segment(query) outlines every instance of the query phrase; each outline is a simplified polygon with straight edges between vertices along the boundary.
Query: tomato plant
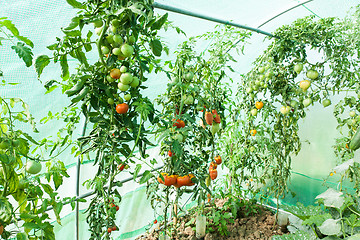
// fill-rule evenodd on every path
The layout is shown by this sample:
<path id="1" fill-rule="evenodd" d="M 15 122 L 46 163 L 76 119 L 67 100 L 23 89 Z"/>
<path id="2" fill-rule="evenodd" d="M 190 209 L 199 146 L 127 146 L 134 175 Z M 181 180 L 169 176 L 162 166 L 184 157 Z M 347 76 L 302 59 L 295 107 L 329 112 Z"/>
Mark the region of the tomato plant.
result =
<path id="1" fill-rule="evenodd" d="M 164 166 L 161 171 L 165 172 L 169 175 L 177 175 L 176 185 L 165 187 L 162 196 L 157 190 L 162 189 L 165 184 L 148 183 L 148 193 L 155 208 L 158 203 L 157 199 L 161 199 L 165 204 L 164 218 L 165 232 L 167 227 L 168 208 L 173 209 L 174 223 L 174 228 L 170 231 L 172 235 L 176 234 L 176 219 L 179 199 L 186 193 L 192 193 L 192 199 L 197 201 L 200 210 L 205 203 L 206 199 L 206 192 L 211 193 L 211 177 L 215 180 L 218 171 L 209 171 L 209 166 L 217 154 L 217 142 L 224 126 L 226 126 L 226 119 L 224 115 L 229 95 L 228 87 L 231 81 L 225 73 L 225 68 L 231 68 L 226 62 L 234 60 L 227 50 L 232 44 L 232 40 L 240 34 L 245 39 L 248 35 L 228 27 L 197 37 L 206 39 L 211 38 L 217 39 L 210 46 L 207 53 L 198 54 L 193 50 L 197 40 L 193 38 L 181 44 L 177 53 L 176 62 L 166 62 L 170 69 L 168 74 L 170 79 L 166 93 L 158 98 L 157 102 L 162 108 L 162 112 L 159 116 L 158 138 L 161 143 L 161 153 L 164 157 Z M 157 182 L 166 181 L 166 178 L 162 179 L 160 174 Z M 169 196 L 175 195 L 175 200 L 171 201 Z"/>
<path id="2" fill-rule="evenodd" d="M 48 147 L 53 147 L 50 138 L 40 141 L 36 141 L 34 137 L 38 131 L 33 117 L 30 112 L 30 106 L 20 98 L 0 96 L 0 208 L 0 234 L 2 239 L 16 238 L 19 239 L 54 239 L 53 227 L 50 222 L 54 220 L 46 211 L 48 207 L 52 206 L 57 222 L 60 223 L 60 214 L 62 207 L 66 200 L 60 200 L 56 191 L 62 183 L 64 177 L 68 177 L 64 164 L 56 159 L 59 154 L 47 154 L 51 157 L 47 160 L 42 153 Z M 20 35 L 18 30 L 12 22 L 5 18 L 0 18 L 0 46 L 2 46 L 2 41 L 9 41 L 15 45 L 11 46 L 28 67 L 32 64 L 32 49 L 33 45 L 32 41 L 25 37 Z M 0 87 L 5 89 L 8 85 L 0 69 Z M 32 133 L 28 133 L 20 129 L 19 126 L 28 124 L 33 131 Z M 41 167 L 46 163 L 47 168 L 44 172 Z M 46 178 L 41 178 L 39 173 L 43 173 Z M 39 151 L 35 151 L 40 148 L 46 148 Z M 69 199 L 72 203 L 75 199 Z M 10 85 L 16 85 L 15 82 Z M 63 146 L 67 145 L 65 141 Z"/>
<path id="3" fill-rule="evenodd" d="M 66 35 L 62 38 L 56 38 L 56 42 L 47 48 L 53 51 L 53 56 L 41 55 L 34 62 L 39 75 L 48 64 L 52 61 L 59 63 L 62 71 L 61 76 L 61 81 L 50 81 L 46 86 L 53 89 L 60 86 L 71 100 L 71 108 L 78 115 L 83 114 L 87 123 L 92 128 L 77 140 L 78 148 L 73 150 L 76 156 L 80 156 L 81 159 L 89 154 L 94 154 L 94 163 L 98 169 L 94 175 L 83 184 L 96 193 L 89 203 L 87 220 L 91 234 L 91 239 L 109 239 L 110 230 L 115 225 L 116 211 L 112 210 L 107 203 L 110 198 L 121 201 L 121 196 L 117 190 L 122 184 L 117 178 L 128 165 L 132 169 L 131 173 L 135 180 L 142 166 L 139 162 L 146 157 L 146 147 L 153 144 L 147 139 L 147 135 L 150 131 L 145 129 L 144 125 L 147 120 L 152 124 L 157 124 L 154 107 L 150 100 L 141 94 L 142 89 L 146 89 L 147 73 L 153 70 L 156 72 L 160 70 L 157 59 L 166 48 L 162 44 L 157 36 L 157 32 L 161 29 L 167 20 L 167 14 L 160 16 L 155 16 L 152 5 L 152 1 L 145 0 L 137 1 L 95 1 L 89 0 L 81 3 L 74 0 L 67 2 L 80 11 L 71 20 L 70 24 L 61 30 Z M 70 58 L 76 59 L 79 63 L 74 72 L 70 73 L 68 62 Z M 140 180 L 141 184 L 153 175 L 147 170 Z M 98 60 L 92 63 L 88 62 L 89 56 L 94 53 L 98 55 Z M 135 156 L 134 151 L 138 147 L 140 156 Z M 68 138 L 71 138 L 72 132 L 68 132 Z M 93 24 L 95 29 L 90 29 Z"/>
<path id="4" fill-rule="evenodd" d="M 301 144 L 298 132 L 300 119 L 305 118 L 307 108 L 316 103 L 322 103 L 325 108 L 331 104 L 331 96 L 343 91 L 350 91 L 359 92 L 358 77 L 353 71 L 349 70 L 349 66 L 358 67 L 351 35 L 358 31 L 350 20 L 340 21 L 331 18 L 327 18 L 315 21 L 313 17 L 298 19 L 292 24 L 282 26 L 273 33 L 276 37 L 264 52 L 255 60 L 253 69 L 243 76 L 238 88 L 237 97 L 233 104 L 234 108 L 230 111 L 234 120 L 225 131 L 222 143 L 230 160 L 224 162 L 230 170 L 232 191 L 243 196 L 260 196 L 264 194 L 277 198 L 284 197 L 289 190 L 287 186 L 290 175 L 292 156 L 296 155 L 301 149 Z M 344 119 L 341 114 L 352 109 L 358 109 L 358 103 L 357 98 L 348 96 L 335 107 L 335 116 L 339 123 L 339 128 L 346 127 L 349 131 L 349 136 L 339 138 L 336 147 L 336 152 L 343 161 L 354 154 L 346 145 L 358 126 L 358 122 L 353 115 Z M 307 59 L 311 48 L 323 55 L 321 59 L 314 63 Z M 263 101 L 267 107 L 257 111 L 254 107 L 253 102 Z M 353 173 L 351 179 L 358 181 Z M 252 128 L 257 130 L 256 136 Z M 238 191 L 241 188 L 245 190 Z"/>

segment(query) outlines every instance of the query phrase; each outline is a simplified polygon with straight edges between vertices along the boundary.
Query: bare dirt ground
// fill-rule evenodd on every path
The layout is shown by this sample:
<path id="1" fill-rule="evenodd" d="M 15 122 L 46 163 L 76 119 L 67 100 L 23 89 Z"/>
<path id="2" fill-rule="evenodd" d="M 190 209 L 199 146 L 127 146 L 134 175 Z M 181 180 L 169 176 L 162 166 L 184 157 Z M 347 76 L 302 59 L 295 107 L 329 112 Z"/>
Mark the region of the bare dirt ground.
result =
<path id="1" fill-rule="evenodd" d="M 286 233 L 286 226 L 281 227 L 275 224 L 275 215 L 267 209 L 260 207 L 260 211 L 256 214 L 249 216 L 241 216 L 234 219 L 232 224 L 229 220 L 227 226 L 228 235 L 226 236 L 222 235 L 217 231 L 216 226 L 213 226 L 214 232 L 208 233 L 201 239 L 210 240 L 221 240 L 225 239 L 234 240 L 270 240 L 273 235 L 281 235 Z M 195 223 L 190 224 L 188 223 L 194 222 L 194 216 L 187 215 L 178 219 L 178 223 L 177 234 L 171 238 L 174 239 L 183 239 L 196 240 L 195 226 Z M 137 239 L 142 239 L 155 240 L 159 239 L 159 233 L 158 229 L 154 229 L 147 234 L 139 237 Z M 221 208 L 225 200 L 215 200 L 216 207 Z M 208 225 L 212 225 L 212 219 L 207 219 Z"/>

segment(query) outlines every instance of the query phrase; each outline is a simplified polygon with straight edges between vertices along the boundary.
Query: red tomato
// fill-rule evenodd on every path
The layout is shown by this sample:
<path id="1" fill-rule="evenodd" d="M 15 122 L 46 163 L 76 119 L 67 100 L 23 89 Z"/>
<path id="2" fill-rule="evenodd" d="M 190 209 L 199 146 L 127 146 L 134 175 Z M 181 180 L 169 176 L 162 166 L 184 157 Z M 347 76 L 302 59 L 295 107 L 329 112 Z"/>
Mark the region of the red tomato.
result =
<path id="1" fill-rule="evenodd" d="M 220 165 L 222 162 L 221 156 L 218 156 L 214 158 L 217 165 Z"/>
<path id="2" fill-rule="evenodd" d="M 122 104 L 118 104 L 116 107 L 116 112 L 120 114 L 124 114 L 127 113 L 128 109 L 129 111 L 129 105 L 126 103 L 120 103 Z"/>
<path id="3" fill-rule="evenodd" d="M 220 115 L 218 114 L 216 109 L 215 109 L 213 110 L 212 111 L 212 112 L 215 116 L 214 120 L 216 123 L 220 123 L 221 122 Z"/>
<path id="4" fill-rule="evenodd" d="M 217 170 L 215 169 L 209 171 L 210 177 L 212 180 L 216 179 L 218 174 Z"/>
<path id="5" fill-rule="evenodd" d="M 170 150 L 168 152 L 168 156 L 171 157 L 175 154 Z"/>
<path id="6" fill-rule="evenodd" d="M 213 114 L 209 112 L 206 112 L 205 115 L 205 120 L 208 125 L 212 125 L 214 118 L 213 119 Z"/>
<path id="7" fill-rule="evenodd" d="M 185 127 L 185 122 L 183 120 L 177 119 L 173 124 L 173 126 L 176 126 L 177 128 L 181 128 Z M 174 119 L 173 120 L 174 122 Z"/>

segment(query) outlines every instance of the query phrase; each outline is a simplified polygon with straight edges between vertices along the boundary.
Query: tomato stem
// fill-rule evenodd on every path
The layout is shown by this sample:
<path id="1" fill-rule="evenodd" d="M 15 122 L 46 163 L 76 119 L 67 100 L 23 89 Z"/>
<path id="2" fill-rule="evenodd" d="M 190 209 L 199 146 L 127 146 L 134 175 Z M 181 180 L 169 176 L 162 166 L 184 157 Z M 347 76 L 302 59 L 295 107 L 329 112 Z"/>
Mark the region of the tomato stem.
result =
<path id="1" fill-rule="evenodd" d="M 109 70 L 108 67 L 103 58 L 103 54 L 101 50 L 101 49 L 103 38 L 107 29 L 108 29 L 109 24 L 110 20 L 110 16 L 106 21 L 104 25 L 98 40 L 97 43 L 97 47 L 101 63 L 103 64 L 107 72 Z"/>

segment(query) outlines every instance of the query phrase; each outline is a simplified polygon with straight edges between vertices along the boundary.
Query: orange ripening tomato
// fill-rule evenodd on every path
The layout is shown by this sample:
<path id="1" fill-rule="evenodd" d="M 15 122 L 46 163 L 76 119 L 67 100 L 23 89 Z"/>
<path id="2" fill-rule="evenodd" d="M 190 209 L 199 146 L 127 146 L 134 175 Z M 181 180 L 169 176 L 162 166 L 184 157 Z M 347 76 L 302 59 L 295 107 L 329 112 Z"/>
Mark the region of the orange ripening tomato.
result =
<path id="1" fill-rule="evenodd" d="M 218 114 L 216 109 L 215 109 L 213 110 L 212 111 L 213 115 L 215 115 L 214 121 L 217 123 L 220 123 L 221 122 L 220 115 Z"/>
<path id="2" fill-rule="evenodd" d="M 158 182 L 165 185 L 166 186 L 170 186 L 175 184 L 176 183 L 176 179 L 177 179 L 176 175 L 170 175 L 170 176 L 166 173 L 161 173 L 162 177 L 163 175 L 164 181 L 162 180 L 160 176 L 157 178 Z"/>
<path id="3" fill-rule="evenodd" d="M 193 186 L 195 183 L 191 180 L 196 177 L 193 175 L 195 174 L 188 174 L 188 175 L 190 179 L 190 183 L 185 186 Z"/>
<path id="4" fill-rule="evenodd" d="M 171 157 L 175 154 L 170 150 L 168 152 L 168 156 Z"/>
<path id="5" fill-rule="evenodd" d="M 263 107 L 264 105 L 262 101 L 258 101 L 255 103 L 255 107 L 258 109 L 264 108 Z"/>
<path id="6" fill-rule="evenodd" d="M 218 169 L 217 168 L 217 164 L 215 162 L 211 162 L 209 167 L 209 171 L 214 170 Z"/>
<path id="7" fill-rule="evenodd" d="M 218 173 L 216 169 L 212 169 L 214 170 L 210 170 L 209 173 L 211 179 L 214 180 L 217 178 Z"/>
<path id="8" fill-rule="evenodd" d="M 212 125 L 214 118 L 213 119 L 213 114 L 209 112 L 206 112 L 205 115 L 205 120 L 208 125 Z"/>
<path id="9" fill-rule="evenodd" d="M 220 165 L 222 163 L 222 159 L 221 156 L 217 156 L 214 158 L 217 165 Z"/>
<path id="10" fill-rule="evenodd" d="M 349 149 L 348 143 L 347 145 L 346 143 L 345 148 Z"/>
<path id="11" fill-rule="evenodd" d="M 116 112 L 120 114 L 124 114 L 127 113 L 128 109 L 129 111 L 129 105 L 126 103 L 120 103 L 122 104 L 118 104 L 116 107 Z"/>
<path id="12" fill-rule="evenodd" d="M 185 127 L 185 122 L 183 120 L 177 119 L 173 124 L 173 126 L 176 126 L 177 128 L 181 128 Z M 173 120 L 174 122 L 174 119 Z"/>
<path id="13" fill-rule="evenodd" d="M 253 136 L 255 136 L 257 132 L 258 131 L 254 129 L 250 131 L 250 134 Z"/>
<path id="14" fill-rule="evenodd" d="M 110 77 L 114 79 L 119 79 L 121 75 L 121 73 L 119 69 L 115 68 L 113 69 L 111 69 L 110 72 Z"/>
<path id="15" fill-rule="evenodd" d="M 187 185 L 192 183 L 192 182 L 189 176 L 190 175 L 187 175 L 183 176 L 178 176 L 177 179 L 177 183 L 180 187 L 183 186 L 189 186 Z"/>

